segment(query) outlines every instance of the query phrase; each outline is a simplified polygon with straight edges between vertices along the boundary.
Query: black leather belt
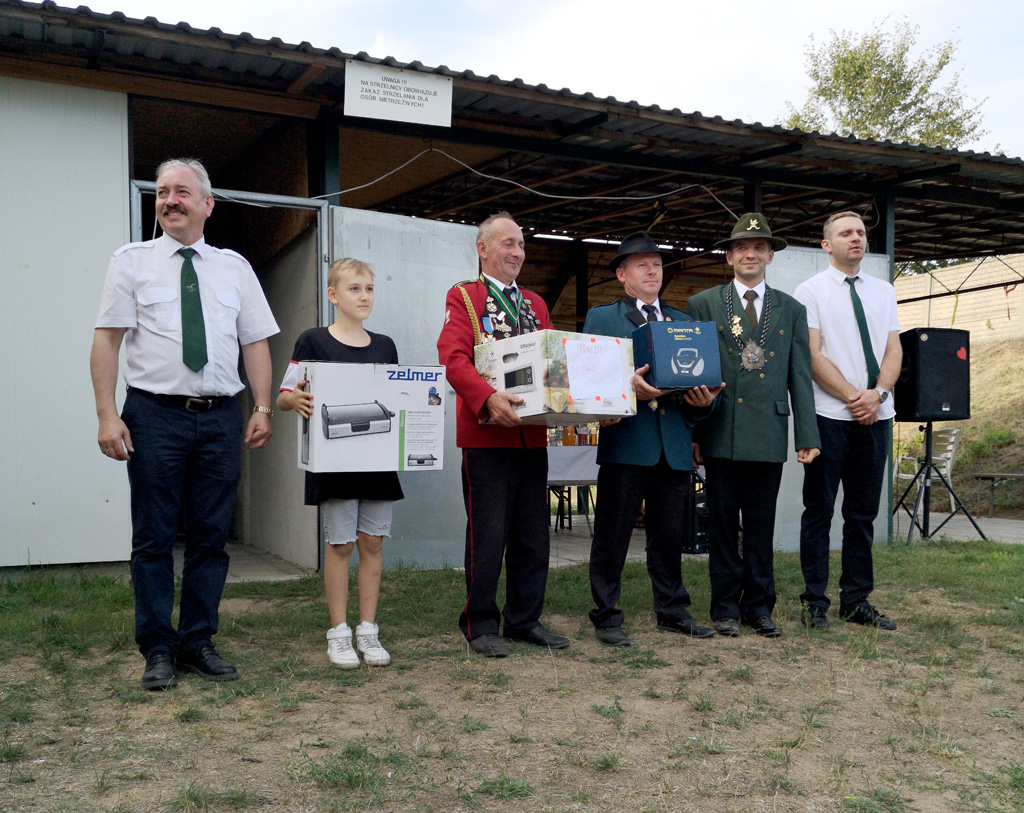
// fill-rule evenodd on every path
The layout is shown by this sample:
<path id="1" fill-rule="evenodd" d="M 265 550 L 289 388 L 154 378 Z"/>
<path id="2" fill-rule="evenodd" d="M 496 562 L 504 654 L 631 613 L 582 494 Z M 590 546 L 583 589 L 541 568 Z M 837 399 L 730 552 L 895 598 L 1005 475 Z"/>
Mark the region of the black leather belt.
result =
<path id="1" fill-rule="evenodd" d="M 128 387 L 128 391 L 150 398 L 163 405 L 181 408 L 193 413 L 205 413 L 217 408 L 233 400 L 236 396 L 192 396 L 151 393 L 147 391 L 132 387 Z"/>

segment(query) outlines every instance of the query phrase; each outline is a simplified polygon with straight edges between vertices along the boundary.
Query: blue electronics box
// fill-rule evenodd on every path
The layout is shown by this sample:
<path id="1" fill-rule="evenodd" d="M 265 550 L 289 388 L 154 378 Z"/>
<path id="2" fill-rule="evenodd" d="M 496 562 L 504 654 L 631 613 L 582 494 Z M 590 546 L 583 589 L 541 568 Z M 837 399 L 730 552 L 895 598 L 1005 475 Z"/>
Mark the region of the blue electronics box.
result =
<path id="1" fill-rule="evenodd" d="M 665 391 L 690 388 L 704 385 L 711 387 L 721 385 L 722 379 L 717 328 L 715 322 L 677 321 L 659 321 L 647 324 L 633 331 L 632 338 L 635 365 L 639 368 L 649 363 L 650 368 L 645 377 L 646 382 L 652 386 Z"/>

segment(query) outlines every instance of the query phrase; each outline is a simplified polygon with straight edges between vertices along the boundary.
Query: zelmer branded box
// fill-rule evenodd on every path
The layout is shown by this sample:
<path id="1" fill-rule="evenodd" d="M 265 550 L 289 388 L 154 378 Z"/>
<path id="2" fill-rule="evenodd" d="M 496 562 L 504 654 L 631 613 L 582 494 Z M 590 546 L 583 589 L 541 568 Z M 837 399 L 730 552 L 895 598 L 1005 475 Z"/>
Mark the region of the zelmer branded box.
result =
<path id="1" fill-rule="evenodd" d="M 519 395 L 524 401 L 514 408 L 525 424 L 572 425 L 636 415 L 636 399 L 632 388 L 633 364 L 632 342 L 628 339 L 551 330 L 543 330 L 523 335 L 484 343 L 475 347 L 475 367 L 494 389 Z"/>
<path id="2" fill-rule="evenodd" d="M 717 328 L 715 322 L 675 321 L 659 321 L 646 324 L 633 332 L 634 357 L 638 368 L 647 364 L 651 366 L 645 377 L 645 381 L 652 386 L 662 390 L 685 389 L 703 385 L 711 387 L 722 384 Z"/>
<path id="3" fill-rule="evenodd" d="M 307 381 L 307 390 L 313 395 L 313 412 L 309 419 L 298 416 L 298 468 L 314 472 L 398 471 L 422 471 L 441 470 L 443 465 L 444 427 L 445 367 L 439 366 L 364 364 L 347 364 L 332 362 L 299 362 L 299 379 Z"/>

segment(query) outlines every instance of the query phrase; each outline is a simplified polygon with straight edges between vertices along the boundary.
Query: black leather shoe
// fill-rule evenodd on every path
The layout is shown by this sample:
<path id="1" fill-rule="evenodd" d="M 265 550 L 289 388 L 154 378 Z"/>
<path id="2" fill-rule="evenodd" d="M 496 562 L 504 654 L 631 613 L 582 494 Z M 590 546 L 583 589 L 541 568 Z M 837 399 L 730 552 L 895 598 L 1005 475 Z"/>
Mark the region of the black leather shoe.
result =
<path id="1" fill-rule="evenodd" d="M 697 638 L 706 638 L 715 636 L 715 630 L 710 627 L 704 626 L 691 617 L 683 619 L 658 618 L 657 622 L 657 626 L 659 630 L 679 633 L 685 635 Z"/>
<path id="2" fill-rule="evenodd" d="M 517 640 L 551 649 L 563 649 L 569 647 L 570 643 L 568 638 L 547 631 L 539 622 L 536 626 L 526 629 L 504 627 L 503 634 L 506 639 Z"/>
<path id="3" fill-rule="evenodd" d="M 468 641 L 470 647 L 473 651 L 486 657 L 499 658 L 504 658 L 508 656 L 508 651 L 501 639 L 495 634 L 491 633 L 478 636 Z"/>
<path id="4" fill-rule="evenodd" d="M 159 648 L 150 652 L 146 658 L 146 665 L 141 680 L 141 687 L 146 690 L 164 690 L 174 687 L 177 682 L 173 659 L 169 651 L 163 648 Z"/>
<path id="5" fill-rule="evenodd" d="M 740 636 L 740 626 L 738 620 L 731 618 L 724 618 L 713 621 L 713 625 L 715 630 L 720 636 L 734 638 Z"/>
<path id="6" fill-rule="evenodd" d="M 595 634 L 598 640 L 603 644 L 610 647 L 626 647 L 631 646 L 631 641 L 620 625 L 616 627 L 595 628 Z"/>
<path id="7" fill-rule="evenodd" d="M 236 668 L 223 660 L 210 642 L 203 642 L 193 649 L 179 653 L 178 658 L 178 667 L 181 671 L 198 674 L 201 678 L 214 681 L 231 681 L 239 678 Z"/>
<path id="8" fill-rule="evenodd" d="M 865 604 L 848 609 L 840 608 L 839 616 L 845 621 L 863 625 L 872 626 L 888 631 L 894 631 L 898 628 L 896 623 L 869 605 Z"/>
<path id="9" fill-rule="evenodd" d="M 810 606 L 801 612 L 801 621 L 807 628 L 812 629 L 823 630 L 829 628 L 829 622 L 825 610 L 819 607 Z"/>
<path id="10" fill-rule="evenodd" d="M 782 629 L 773 622 L 770 616 L 765 615 L 745 622 L 749 626 L 759 635 L 763 637 L 774 638 L 782 635 Z"/>

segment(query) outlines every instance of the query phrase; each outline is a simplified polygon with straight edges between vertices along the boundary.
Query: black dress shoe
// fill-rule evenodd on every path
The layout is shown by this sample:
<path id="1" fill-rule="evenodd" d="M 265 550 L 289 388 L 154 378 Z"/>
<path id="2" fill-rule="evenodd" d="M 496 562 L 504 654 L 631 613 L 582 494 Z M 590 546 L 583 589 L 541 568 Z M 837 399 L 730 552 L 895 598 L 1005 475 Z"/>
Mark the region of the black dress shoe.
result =
<path id="1" fill-rule="evenodd" d="M 159 648 L 152 651 L 147 655 L 145 669 L 141 679 L 141 687 L 146 690 L 164 690 L 176 686 L 176 673 L 172 657 L 169 651 L 163 648 Z"/>
<path id="2" fill-rule="evenodd" d="M 621 626 L 613 627 L 595 628 L 595 634 L 597 638 L 602 644 L 612 647 L 626 647 L 631 646 L 631 641 L 623 630 Z"/>
<path id="3" fill-rule="evenodd" d="M 657 618 L 657 626 L 659 630 L 679 633 L 697 638 L 706 638 L 715 636 L 715 630 L 710 627 L 704 626 L 691 617 L 683 619 Z"/>
<path id="4" fill-rule="evenodd" d="M 888 631 L 894 631 L 898 628 L 896 623 L 869 605 L 865 604 L 850 608 L 840 608 L 839 616 L 845 621 L 863 625 L 872 626 Z"/>
<path id="5" fill-rule="evenodd" d="M 570 643 L 568 638 L 547 631 L 540 623 L 527 629 L 504 627 L 503 634 L 506 639 L 517 640 L 551 649 L 563 649 L 569 647 Z"/>
<path id="6" fill-rule="evenodd" d="M 734 638 L 740 636 L 740 626 L 738 620 L 731 618 L 724 618 L 713 621 L 714 630 L 721 636 Z"/>
<path id="7" fill-rule="evenodd" d="M 746 621 L 747 625 L 751 627 L 757 634 L 763 637 L 774 638 L 782 635 L 782 629 L 773 622 L 770 616 L 765 615 L 752 620 Z"/>
<path id="8" fill-rule="evenodd" d="M 819 607 L 810 606 L 801 612 L 801 621 L 807 628 L 812 629 L 823 630 L 829 628 L 829 622 L 825 610 Z"/>
<path id="9" fill-rule="evenodd" d="M 178 658 L 178 667 L 181 671 L 198 674 L 201 678 L 214 681 L 230 681 L 238 679 L 239 675 L 235 667 L 222 659 L 210 642 L 203 642 L 193 649 L 179 653 Z"/>
<path id="10" fill-rule="evenodd" d="M 490 633 L 480 635 L 468 641 L 470 647 L 473 651 L 486 657 L 499 658 L 505 658 L 509 654 L 507 649 L 497 634 Z"/>

